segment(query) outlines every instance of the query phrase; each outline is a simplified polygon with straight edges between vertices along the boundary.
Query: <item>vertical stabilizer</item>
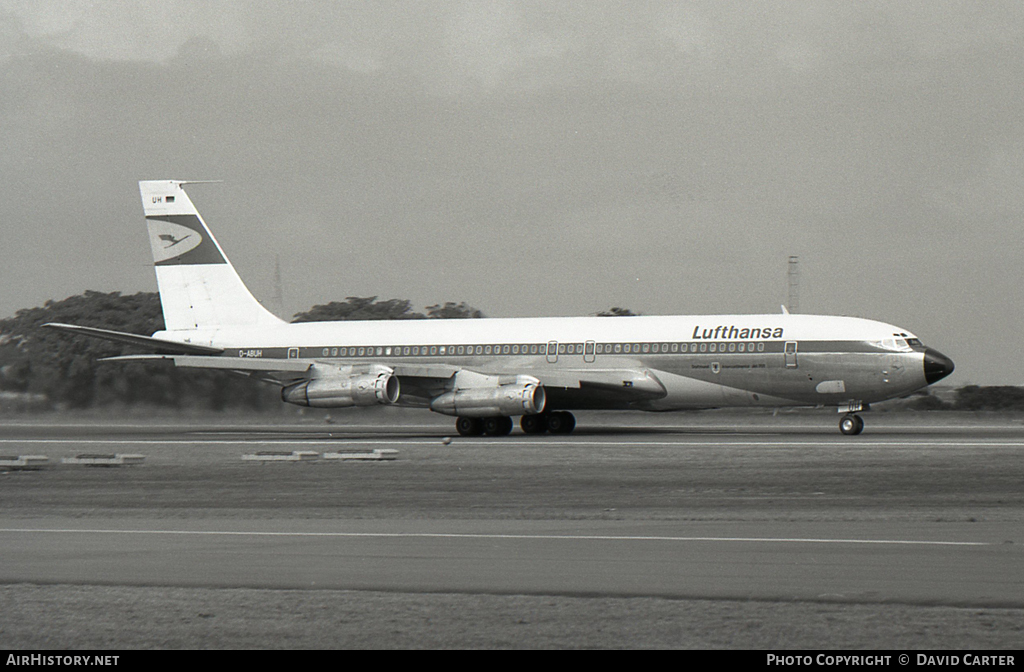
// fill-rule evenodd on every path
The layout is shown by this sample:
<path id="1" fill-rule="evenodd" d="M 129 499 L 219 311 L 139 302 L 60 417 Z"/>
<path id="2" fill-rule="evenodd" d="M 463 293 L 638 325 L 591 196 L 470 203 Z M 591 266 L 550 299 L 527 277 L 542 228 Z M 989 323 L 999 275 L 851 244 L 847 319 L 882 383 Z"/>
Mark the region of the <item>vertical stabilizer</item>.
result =
<path id="1" fill-rule="evenodd" d="M 140 191 L 149 234 L 166 330 L 216 329 L 221 327 L 270 326 L 282 324 L 281 320 L 265 309 L 249 292 L 182 187 L 184 180 L 139 181 Z"/>

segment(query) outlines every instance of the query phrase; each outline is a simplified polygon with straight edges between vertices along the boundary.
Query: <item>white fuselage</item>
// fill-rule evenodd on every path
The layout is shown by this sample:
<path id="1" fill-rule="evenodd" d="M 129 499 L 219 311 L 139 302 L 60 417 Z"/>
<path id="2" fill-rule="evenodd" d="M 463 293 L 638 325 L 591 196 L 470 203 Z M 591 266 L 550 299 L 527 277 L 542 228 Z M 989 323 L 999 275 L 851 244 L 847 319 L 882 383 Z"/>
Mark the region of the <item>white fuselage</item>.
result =
<path id="1" fill-rule="evenodd" d="M 923 366 L 924 350 L 913 334 L 893 325 L 854 317 L 775 314 L 743 315 L 473 319 L 283 323 L 263 328 L 244 327 L 158 332 L 155 337 L 222 348 L 226 358 L 311 360 L 322 366 L 373 363 L 404 371 L 440 366 L 467 369 L 486 374 L 528 374 L 546 382 L 550 408 L 634 408 L 664 410 L 726 406 L 837 405 L 847 401 L 874 402 L 905 395 L 927 385 Z M 603 375 L 635 393 L 617 400 L 617 395 L 579 389 L 571 383 L 574 377 L 601 381 Z M 639 371 L 626 379 L 609 372 Z"/>

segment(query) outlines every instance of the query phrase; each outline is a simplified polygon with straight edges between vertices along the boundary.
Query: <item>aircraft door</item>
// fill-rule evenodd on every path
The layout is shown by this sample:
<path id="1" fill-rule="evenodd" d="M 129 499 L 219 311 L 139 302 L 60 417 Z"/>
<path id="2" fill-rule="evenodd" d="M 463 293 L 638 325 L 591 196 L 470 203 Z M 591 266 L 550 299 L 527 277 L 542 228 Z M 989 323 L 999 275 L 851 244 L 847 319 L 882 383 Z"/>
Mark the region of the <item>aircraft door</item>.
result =
<path id="1" fill-rule="evenodd" d="M 558 358 L 558 345 L 557 341 L 549 341 L 547 348 L 547 363 L 556 363 Z"/>
<path id="2" fill-rule="evenodd" d="M 297 359 L 299 356 L 299 348 L 289 348 L 287 353 L 288 359 Z"/>
<path id="3" fill-rule="evenodd" d="M 798 368 L 797 352 L 798 348 L 798 343 L 794 341 L 789 341 L 785 343 L 784 355 L 785 357 L 785 368 Z"/>
<path id="4" fill-rule="evenodd" d="M 595 360 L 595 342 L 589 340 L 585 342 L 584 349 L 584 361 L 587 363 L 593 363 Z"/>

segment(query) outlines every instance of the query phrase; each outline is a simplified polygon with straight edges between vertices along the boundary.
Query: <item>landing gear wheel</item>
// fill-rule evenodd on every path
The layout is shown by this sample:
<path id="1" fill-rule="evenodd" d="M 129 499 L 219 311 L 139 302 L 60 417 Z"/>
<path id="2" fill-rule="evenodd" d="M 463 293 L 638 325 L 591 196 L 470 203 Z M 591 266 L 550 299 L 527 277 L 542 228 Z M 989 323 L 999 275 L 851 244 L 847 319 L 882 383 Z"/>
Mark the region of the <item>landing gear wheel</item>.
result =
<path id="1" fill-rule="evenodd" d="M 547 431 L 548 429 L 545 416 L 538 414 L 531 415 L 522 415 L 520 422 L 520 426 L 524 433 L 529 434 L 539 434 Z"/>
<path id="2" fill-rule="evenodd" d="M 864 421 L 860 416 L 851 414 L 843 417 L 839 424 L 841 433 L 845 435 L 858 435 L 863 431 L 864 425 Z"/>
<path id="3" fill-rule="evenodd" d="M 513 426 L 513 422 L 511 418 L 507 416 L 497 416 L 493 417 L 488 417 L 483 419 L 483 433 L 489 436 L 504 436 L 509 434 L 512 430 Z"/>
<path id="4" fill-rule="evenodd" d="M 461 436 L 478 436 L 483 433 L 484 427 L 482 419 L 471 417 L 459 417 L 456 422 L 456 429 Z"/>
<path id="5" fill-rule="evenodd" d="M 574 417 L 571 413 L 563 411 L 548 413 L 547 420 L 547 428 L 550 433 L 555 434 L 567 434 L 572 432 L 575 427 L 576 422 Z"/>

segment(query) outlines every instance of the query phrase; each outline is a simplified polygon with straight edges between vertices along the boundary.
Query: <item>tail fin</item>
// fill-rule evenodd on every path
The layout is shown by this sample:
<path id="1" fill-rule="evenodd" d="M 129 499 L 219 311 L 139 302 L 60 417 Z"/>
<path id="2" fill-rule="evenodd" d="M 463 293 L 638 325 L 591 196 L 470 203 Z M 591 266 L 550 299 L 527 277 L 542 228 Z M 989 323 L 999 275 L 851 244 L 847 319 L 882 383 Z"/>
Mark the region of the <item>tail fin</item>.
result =
<path id="1" fill-rule="evenodd" d="M 149 233 L 166 330 L 213 329 L 230 326 L 270 326 L 282 324 L 281 320 L 265 309 L 249 292 L 182 187 L 185 181 L 164 180 L 160 181 L 140 181 L 139 186 Z"/>

